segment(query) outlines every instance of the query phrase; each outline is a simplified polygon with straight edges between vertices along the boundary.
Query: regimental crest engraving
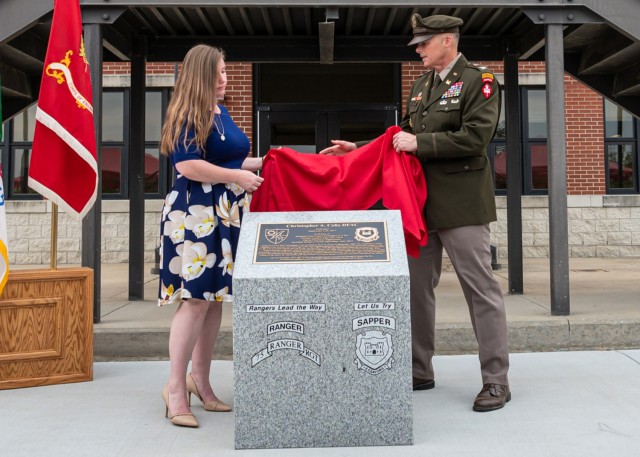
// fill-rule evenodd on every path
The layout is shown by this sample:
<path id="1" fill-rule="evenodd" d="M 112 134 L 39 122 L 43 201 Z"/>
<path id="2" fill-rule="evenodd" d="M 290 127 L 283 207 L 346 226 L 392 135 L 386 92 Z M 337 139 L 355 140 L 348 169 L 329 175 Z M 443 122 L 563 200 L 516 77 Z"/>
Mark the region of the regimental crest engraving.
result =
<path id="1" fill-rule="evenodd" d="M 289 235 L 289 229 L 265 229 L 265 239 L 269 242 L 273 244 L 277 244 L 281 243 L 287 239 Z"/>
<path id="2" fill-rule="evenodd" d="M 392 357 L 393 353 L 393 348 L 392 335 L 378 330 L 374 330 L 358 334 L 356 338 L 356 358 L 353 362 L 357 364 L 358 369 L 374 375 L 378 374 L 387 369 L 391 369 L 394 361 Z"/>
<path id="3" fill-rule="evenodd" d="M 355 239 L 359 241 L 367 243 L 367 242 L 371 242 L 375 241 L 379 239 L 379 233 L 377 228 L 373 227 L 361 227 L 356 229 L 355 235 Z"/>

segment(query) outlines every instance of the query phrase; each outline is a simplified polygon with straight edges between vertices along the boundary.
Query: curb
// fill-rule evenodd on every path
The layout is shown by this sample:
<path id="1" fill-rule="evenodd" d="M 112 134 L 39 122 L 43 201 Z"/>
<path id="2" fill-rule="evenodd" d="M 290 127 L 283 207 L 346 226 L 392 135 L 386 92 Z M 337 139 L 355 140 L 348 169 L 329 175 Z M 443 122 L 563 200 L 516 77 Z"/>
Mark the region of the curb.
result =
<path id="1" fill-rule="evenodd" d="M 508 326 L 509 349 L 511 353 L 522 352 L 537 352 L 636 349 L 640 348 L 640 320 L 618 320 L 591 322 L 573 321 L 569 318 L 557 321 L 511 322 Z M 168 360 L 169 328 L 160 329 L 94 329 L 94 361 Z M 471 324 L 437 324 L 436 329 L 436 342 L 437 354 L 444 355 L 477 353 L 477 345 Z M 233 360 L 233 339 L 231 329 L 221 329 L 213 356 L 217 360 Z"/>

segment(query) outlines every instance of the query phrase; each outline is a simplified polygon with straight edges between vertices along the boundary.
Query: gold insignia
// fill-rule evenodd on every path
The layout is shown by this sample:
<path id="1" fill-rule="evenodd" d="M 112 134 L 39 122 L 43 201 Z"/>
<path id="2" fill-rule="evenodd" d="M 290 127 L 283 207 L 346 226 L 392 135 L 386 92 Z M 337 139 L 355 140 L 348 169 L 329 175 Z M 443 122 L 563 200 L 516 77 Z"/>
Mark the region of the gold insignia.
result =
<path id="1" fill-rule="evenodd" d="M 451 84 L 451 80 L 448 80 L 448 79 L 444 82 L 448 85 L 450 85 Z"/>
<path id="2" fill-rule="evenodd" d="M 75 54 L 72 50 L 68 50 L 65 54 L 64 58 L 57 62 L 52 62 L 45 67 L 45 74 L 56 79 L 56 80 L 59 85 L 66 84 L 69 91 L 75 100 L 78 107 L 82 109 L 86 109 L 93 114 L 93 108 L 90 102 L 83 96 L 75 85 L 69 67 L 71 64 L 71 56 Z M 82 46 L 79 52 L 80 55 L 86 63 L 86 55 L 84 55 L 84 46 L 82 41 Z"/>

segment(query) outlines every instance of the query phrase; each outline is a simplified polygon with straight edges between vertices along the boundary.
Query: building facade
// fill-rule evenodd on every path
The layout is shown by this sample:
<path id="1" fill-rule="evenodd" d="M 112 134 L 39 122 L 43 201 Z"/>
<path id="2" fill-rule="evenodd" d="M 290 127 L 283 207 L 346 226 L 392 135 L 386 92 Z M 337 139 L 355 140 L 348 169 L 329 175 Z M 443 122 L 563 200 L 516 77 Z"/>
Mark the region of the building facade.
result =
<path id="1" fill-rule="evenodd" d="M 302 152 L 314 153 L 336 137 L 352 140 L 372 138 L 401 119 L 410 85 L 424 70 L 419 62 L 371 64 L 268 64 L 227 62 L 229 85 L 223 103 L 252 142 L 252 154 L 264 155 L 270 147 L 286 145 Z M 566 74 L 565 80 L 568 217 L 569 221 L 569 256 L 574 257 L 640 257 L 640 195 L 639 172 L 640 128 L 636 118 Z M 129 213 L 127 168 L 129 124 L 129 68 L 127 63 L 105 63 L 103 68 L 102 201 L 102 262 L 127 262 L 129 253 Z M 2 155 L 11 264 L 43 264 L 49 262 L 50 228 L 50 206 L 26 186 L 35 110 L 34 105 L 4 124 Z M 520 62 L 519 69 L 523 152 L 522 240 L 524 257 L 547 257 L 549 253 L 549 220 L 547 190 L 547 121 L 544 62 Z M 145 120 L 145 228 L 145 262 L 154 262 L 157 245 L 161 207 L 173 178 L 168 161 L 158 154 L 161 124 L 179 65 L 172 63 L 148 63 Z M 499 259 L 507 256 L 506 157 L 504 118 L 489 151 L 494 170 L 498 219 L 492 226 L 492 243 L 496 245 Z M 81 252 L 81 224 L 61 213 L 58 222 L 58 264 L 79 264 Z M 483 62 L 502 82 L 502 62 Z"/>

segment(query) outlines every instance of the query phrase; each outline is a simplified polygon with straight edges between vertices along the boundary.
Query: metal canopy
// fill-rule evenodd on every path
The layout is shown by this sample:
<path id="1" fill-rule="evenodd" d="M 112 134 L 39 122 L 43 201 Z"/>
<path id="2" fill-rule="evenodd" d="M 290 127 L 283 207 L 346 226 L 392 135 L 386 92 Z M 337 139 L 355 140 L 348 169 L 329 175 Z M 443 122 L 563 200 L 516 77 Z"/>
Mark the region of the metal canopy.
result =
<path id="1" fill-rule="evenodd" d="M 229 61 L 260 62 L 398 62 L 415 60 L 414 48 L 405 46 L 410 33 L 409 18 L 416 12 L 422 15 L 447 14 L 463 18 L 461 50 L 470 60 L 502 60 L 508 41 L 521 60 L 544 60 L 545 26 L 551 23 L 563 25 L 565 64 L 565 71 L 631 112 L 640 116 L 640 71 L 640 11 L 636 0 L 618 0 L 611 2 L 596 0 L 550 0 L 470 1 L 440 0 L 427 6 L 422 1 L 321 0 L 317 1 L 195 0 L 81 0 L 84 23 L 102 24 L 105 62 L 132 59 L 132 43 L 142 36 L 148 43 L 147 61 L 180 61 L 190 47 L 199 42 L 215 44 L 225 49 Z M 0 58 L 4 119 L 9 118 L 36 100 L 49 31 L 53 3 L 40 0 L 3 0 L 0 4 Z"/>

